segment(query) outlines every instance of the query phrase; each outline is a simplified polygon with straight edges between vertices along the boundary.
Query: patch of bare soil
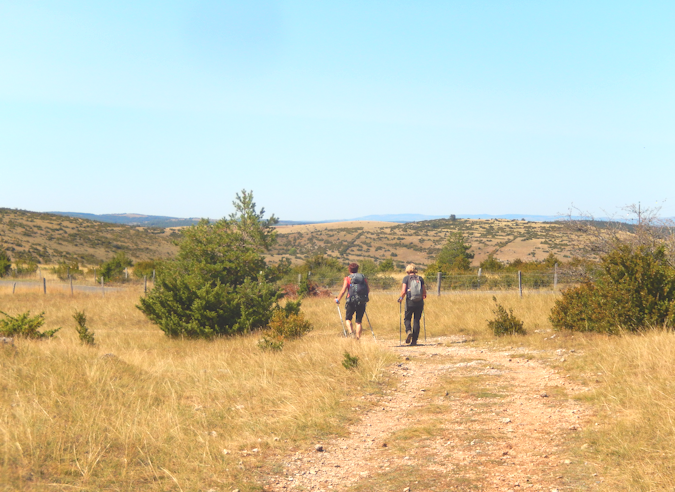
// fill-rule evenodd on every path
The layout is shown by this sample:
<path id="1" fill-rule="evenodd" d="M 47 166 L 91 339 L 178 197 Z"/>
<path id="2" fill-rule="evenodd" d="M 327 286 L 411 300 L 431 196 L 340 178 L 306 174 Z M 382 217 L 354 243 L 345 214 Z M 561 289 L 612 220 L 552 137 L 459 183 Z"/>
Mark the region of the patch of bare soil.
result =
<path id="1" fill-rule="evenodd" d="M 382 395 L 364 397 L 363 404 L 353 410 L 363 417 L 348 430 L 348 435 L 286 457 L 283 462 L 283 472 L 263 479 L 266 491 L 286 491 L 463 490 L 501 491 L 540 490 L 552 491 L 575 490 L 592 490 L 601 480 L 573 453 L 580 445 L 577 432 L 589 422 L 589 411 L 570 397 L 586 389 L 569 382 L 565 376 L 527 355 L 481 350 L 447 339 L 434 339 L 413 348 L 383 341 L 400 355 L 400 362 L 388 370 L 397 383 L 394 389 Z"/>

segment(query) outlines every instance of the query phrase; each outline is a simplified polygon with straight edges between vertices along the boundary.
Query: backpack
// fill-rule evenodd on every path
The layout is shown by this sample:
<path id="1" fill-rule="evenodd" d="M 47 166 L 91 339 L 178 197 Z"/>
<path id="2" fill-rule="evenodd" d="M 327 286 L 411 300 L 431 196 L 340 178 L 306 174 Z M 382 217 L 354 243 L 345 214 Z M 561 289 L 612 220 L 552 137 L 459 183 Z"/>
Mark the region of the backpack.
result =
<path id="1" fill-rule="evenodd" d="M 418 275 L 411 275 L 408 280 L 408 299 L 414 302 L 418 302 L 423 300 L 423 294 L 422 283 Z"/>
<path id="2" fill-rule="evenodd" d="M 360 273 L 349 274 L 350 283 L 347 302 L 357 304 L 368 302 L 369 289 L 364 275 Z"/>

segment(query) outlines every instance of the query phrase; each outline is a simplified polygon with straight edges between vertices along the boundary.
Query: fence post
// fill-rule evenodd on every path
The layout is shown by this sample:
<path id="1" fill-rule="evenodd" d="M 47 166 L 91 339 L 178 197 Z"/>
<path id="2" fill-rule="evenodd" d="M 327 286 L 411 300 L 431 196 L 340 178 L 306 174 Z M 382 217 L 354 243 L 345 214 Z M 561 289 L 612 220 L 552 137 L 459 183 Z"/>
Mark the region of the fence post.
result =
<path id="1" fill-rule="evenodd" d="M 102 295 L 105 296 L 104 283 L 104 278 L 102 275 L 101 279 Z"/>
<path id="2" fill-rule="evenodd" d="M 13 287 L 12 293 L 14 294 L 15 293 L 16 283 L 17 282 L 14 282 Z"/>
<path id="3" fill-rule="evenodd" d="M 47 293 L 46 286 L 46 279 L 47 278 L 43 277 L 43 291 L 45 295 Z"/>
<path id="4" fill-rule="evenodd" d="M 128 268 L 125 268 L 125 280 L 128 280 Z"/>
<path id="5" fill-rule="evenodd" d="M 302 278 L 302 274 L 298 274 L 298 285 L 300 285 Z"/>
<path id="6" fill-rule="evenodd" d="M 70 284 L 71 296 L 74 295 L 73 290 L 73 281 L 71 276 L 70 279 Z"/>
<path id="7" fill-rule="evenodd" d="M 147 294 L 147 277 L 148 276 L 144 275 L 144 294 Z"/>
<path id="8" fill-rule="evenodd" d="M 440 296 L 441 294 L 441 279 L 442 275 L 441 272 L 438 272 L 437 275 L 437 295 Z"/>
<path id="9" fill-rule="evenodd" d="M 518 284 L 520 297 L 522 298 L 522 272 L 520 271 L 518 271 Z"/>
<path id="10" fill-rule="evenodd" d="M 554 268 L 554 282 L 553 289 L 556 290 L 558 281 L 558 265 L 559 264 L 555 263 Z"/>
<path id="11" fill-rule="evenodd" d="M 479 267 L 477 276 L 478 288 L 479 290 L 480 288 L 480 284 L 482 269 Z"/>
<path id="12" fill-rule="evenodd" d="M 155 269 L 153 269 L 152 278 L 152 282 L 154 287 L 155 279 Z"/>

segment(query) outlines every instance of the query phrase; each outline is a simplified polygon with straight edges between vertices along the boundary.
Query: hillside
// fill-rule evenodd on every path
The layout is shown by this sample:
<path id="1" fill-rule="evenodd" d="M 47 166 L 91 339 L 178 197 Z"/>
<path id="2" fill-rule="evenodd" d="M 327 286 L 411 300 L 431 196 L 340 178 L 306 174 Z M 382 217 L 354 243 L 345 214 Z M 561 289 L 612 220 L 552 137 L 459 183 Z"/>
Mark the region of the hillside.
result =
<path id="1" fill-rule="evenodd" d="M 571 258 L 573 246 L 584 239 L 580 234 L 575 235 L 558 222 L 530 222 L 519 220 L 493 219 L 489 220 L 471 219 L 439 219 L 403 224 L 371 221 L 345 222 L 288 226 L 278 226 L 279 241 L 270 258 L 274 261 L 286 256 L 298 263 L 310 255 L 323 254 L 343 260 L 371 259 L 377 261 L 391 259 L 398 263 L 414 262 L 420 265 L 430 264 L 451 233 L 461 232 L 475 255 L 472 265 L 476 266 L 490 254 L 503 261 L 511 261 L 517 258 L 524 260 L 542 260 L 552 253 L 562 259 Z"/>
<path id="2" fill-rule="evenodd" d="M 285 256 L 298 264 L 314 254 L 322 254 L 339 259 L 344 262 L 371 259 L 379 262 L 389 258 L 400 264 L 412 261 L 422 266 L 430 264 L 451 233 L 461 232 L 475 255 L 472 265 L 476 266 L 490 254 L 503 261 L 521 260 L 543 260 L 551 252 L 562 259 L 571 258 L 573 246 L 583 240 L 581 234 L 574 235 L 559 222 L 529 222 L 521 220 L 438 219 L 400 224 L 377 221 L 362 221 L 283 225 L 277 227 L 279 241 L 268 257 L 273 263 Z M 172 241 L 180 237 L 179 228 L 166 228 L 115 224 L 53 214 L 31 212 L 1 208 L 0 213 L 0 247 L 9 251 L 12 258 L 52 265 L 62 260 L 74 260 L 86 265 L 95 265 L 110 258 L 118 251 L 125 251 L 135 260 L 171 257 L 177 250 Z"/>
<path id="3" fill-rule="evenodd" d="M 0 208 L 0 247 L 8 251 L 13 260 L 33 261 L 37 263 L 54 264 L 62 260 L 77 261 L 81 264 L 94 265 L 109 259 L 118 251 L 124 251 L 134 260 L 169 257 L 175 253 L 176 248 L 172 241 L 180 236 L 175 230 L 149 227 L 135 227 L 118 224 L 113 224 L 52 214 L 31 212 L 4 208 Z"/>

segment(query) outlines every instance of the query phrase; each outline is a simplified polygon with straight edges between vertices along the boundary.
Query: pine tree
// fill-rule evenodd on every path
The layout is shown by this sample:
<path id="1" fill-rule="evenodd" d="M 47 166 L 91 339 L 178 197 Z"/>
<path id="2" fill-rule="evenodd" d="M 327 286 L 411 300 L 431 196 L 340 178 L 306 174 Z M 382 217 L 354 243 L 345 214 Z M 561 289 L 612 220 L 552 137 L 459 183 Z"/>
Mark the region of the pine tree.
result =
<path id="1" fill-rule="evenodd" d="M 275 272 L 266 265 L 263 255 L 276 241 L 276 234 L 272 226 L 278 222 L 274 216 L 264 220 L 264 209 L 256 210 L 252 192 L 242 191 L 234 201 L 235 213 L 214 223 L 204 219 L 197 224 L 184 230 L 182 240 L 178 243 L 179 251 L 176 259 L 158 263 L 155 287 L 145 298 L 141 298 L 139 308 L 170 337 L 206 338 L 246 332 L 267 325 L 280 294 L 278 289 L 271 280 Z"/>

